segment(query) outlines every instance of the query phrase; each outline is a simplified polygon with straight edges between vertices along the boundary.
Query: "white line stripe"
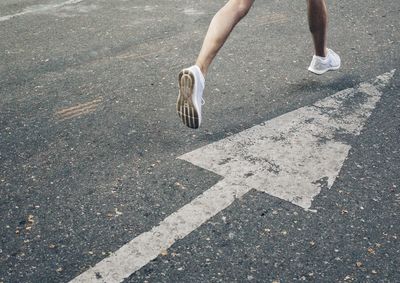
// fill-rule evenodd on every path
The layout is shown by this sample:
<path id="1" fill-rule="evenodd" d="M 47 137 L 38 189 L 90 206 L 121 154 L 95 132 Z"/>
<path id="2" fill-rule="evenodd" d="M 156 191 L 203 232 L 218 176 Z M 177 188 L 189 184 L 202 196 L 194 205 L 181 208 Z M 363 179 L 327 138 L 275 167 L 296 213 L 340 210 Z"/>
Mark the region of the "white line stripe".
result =
<path id="1" fill-rule="evenodd" d="M 57 4 L 40 5 L 36 5 L 32 6 L 26 8 L 21 12 L 14 14 L 2 16 L 0 18 L 0 22 L 9 20 L 15 17 L 22 16 L 28 14 L 32 14 L 45 12 L 49 11 L 68 5 L 79 3 L 85 0 L 70 0 L 68 1 Z"/>
<path id="2" fill-rule="evenodd" d="M 121 248 L 109 257 L 100 262 L 70 282 L 73 283 L 104 282 L 111 283 L 120 282 L 158 256 L 161 252 L 166 250 L 174 244 L 178 239 L 182 239 L 212 217 L 231 204 L 236 198 L 240 198 L 251 189 L 242 185 L 228 184 L 222 181 L 217 184 L 208 190 L 191 202 L 172 214 L 150 231 L 143 233 Z"/>

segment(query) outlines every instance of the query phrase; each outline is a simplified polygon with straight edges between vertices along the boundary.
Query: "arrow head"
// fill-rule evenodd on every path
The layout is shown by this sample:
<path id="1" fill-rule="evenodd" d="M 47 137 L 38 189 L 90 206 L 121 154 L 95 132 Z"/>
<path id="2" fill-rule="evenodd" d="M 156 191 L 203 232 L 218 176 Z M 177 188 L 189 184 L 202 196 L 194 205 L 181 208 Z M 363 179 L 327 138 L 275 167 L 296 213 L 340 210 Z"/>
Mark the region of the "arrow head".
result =
<path id="1" fill-rule="evenodd" d="M 347 136 L 358 136 L 381 96 L 381 90 L 388 85 L 395 72 L 394 70 L 378 77 L 373 84 L 363 83 L 357 87 L 344 90 L 317 102 L 313 105 L 301 108 L 229 137 L 186 154 L 178 158 L 191 162 L 191 163 L 225 177 L 224 182 L 258 190 L 288 201 L 305 209 L 310 209 L 314 197 L 320 193 L 322 186 L 330 188 L 333 184 L 348 154 L 351 147 L 342 137 Z"/>

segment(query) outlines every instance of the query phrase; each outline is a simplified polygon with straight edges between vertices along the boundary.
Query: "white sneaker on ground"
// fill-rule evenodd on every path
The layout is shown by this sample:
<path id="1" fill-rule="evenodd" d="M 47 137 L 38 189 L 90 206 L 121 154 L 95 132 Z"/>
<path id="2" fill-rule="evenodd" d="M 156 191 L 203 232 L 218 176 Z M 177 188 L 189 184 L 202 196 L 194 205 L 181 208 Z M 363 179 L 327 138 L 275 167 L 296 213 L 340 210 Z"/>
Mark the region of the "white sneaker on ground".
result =
<path id="1" fill-rule="evenodd" d="M 328 50 L 327 55 L 326 57 L 322 57 L 314 55 L 311 63 L 308 69 L 310 71 L 316 74 L 320 75 L 330 70 L 337 70 L 340 68 L 341 64 L 341 60 L 338 54 L 337 54 L 333 51 L 330 49 L 326 49 Z"/>
<path id="2" fill-rule="evenodd" d="M 178 114 L 182 121 L 185 125 L 191 128 L 196 129 L 200 126 L 201 122 L 201 112 L 203 91 L 205 86 L 205 80 L 203 75 L 200 69 L 197 65 L 195 65 L 183 70 L 179 73 L 179 93 L 176 105 L 176 109 Z"/>

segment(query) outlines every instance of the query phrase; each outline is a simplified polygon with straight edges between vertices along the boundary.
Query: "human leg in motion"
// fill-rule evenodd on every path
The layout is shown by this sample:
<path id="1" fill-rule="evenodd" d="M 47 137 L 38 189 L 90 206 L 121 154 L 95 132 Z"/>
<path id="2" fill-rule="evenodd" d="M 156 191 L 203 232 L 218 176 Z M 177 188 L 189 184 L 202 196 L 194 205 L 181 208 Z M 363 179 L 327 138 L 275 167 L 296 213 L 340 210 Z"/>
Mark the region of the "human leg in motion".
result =
<path id="1" fill-rule="evenodd" d="M 181 71 L 179 75 L 179 94 L 176 106 L 178 114 L 184 124 L 191 128 L 198 128 L 201 123 L 201 113 L 202 99 L 205 82 L 204 78 L 212 61 L 224 43 L 235 26 L 247 13 L 255 0 L 230 0 L 216 13 L 211 22 L 206 35 L 199 55 L 194 66 Z"/>
<path id="2" fill-rule="evenodd" d="M 308 16 L 309 28 L 312 35 L 315 49 L 315 55 L 322 57 L 326 57 L 327 50 L 326 49 L 326 44 L 327 22 L 327 10 L 326 5 L 324 0 L 308 0 Z"/>
<path id="3" fill-rule="evenodd" d="M 248 12 L 254 1 L 252 0 L 230 0 L 227 4 L 216 13 L 211 22 L 199 55 L 197 59 L 196 64 L 201 70 L 204 75 L 206 74 L 209 66 L 216 55 L 227 39 L 229 35 L 235 26 Z"/>
<path id="4" fill-rule="evenodd" d="M 315 54 L 308 70 L 317 74 L 322 74 L 330 70 L 336 70 L 340 68 L 340 57 L 334 52 L 330 49 L 327 48 L 327 39 L 326 41 L 327 33 L 327 10 L 325 0 L 308 0 L 308 19 L 310 31 L 312 35 L 315 50 Z"/>

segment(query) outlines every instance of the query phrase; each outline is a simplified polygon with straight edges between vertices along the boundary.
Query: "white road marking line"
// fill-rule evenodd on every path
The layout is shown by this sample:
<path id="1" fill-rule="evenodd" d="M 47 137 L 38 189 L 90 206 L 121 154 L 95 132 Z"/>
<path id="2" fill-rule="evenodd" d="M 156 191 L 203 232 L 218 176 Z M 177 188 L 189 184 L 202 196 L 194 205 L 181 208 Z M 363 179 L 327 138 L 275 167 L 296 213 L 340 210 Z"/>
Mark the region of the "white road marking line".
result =
<path id="1" fill-rule="evenodd" d="M 204 11 L 198 10 L 191 8 L 185 8 L 183 11 L 184 14 L 191 16 L 204 15 L 205 13 Z"/>
<path id="2" fill-rule="evenodd" d="M 367 119 L 382 95 L 380 91 L 389 83 L 394 74 L 394 70 L 381 76 L 372 84 L 365 83 L 356 88 L 345 90 L 318 102 L 312 106 L 304 107 L 271 120 L 262 125 L 257 126 L 179 157 L 221 175 L 226 177 L 188 204 L 169 216 L 153 229 L 138 236 L 117 251 L 71 281 L 72 283 L 85 282 L 120 282 L 155 258 L 174 244 L 177 240 L 185 237 L 215 215 L 233 203 L 235 199 L 241 197 L 252 189 L 258 189 L 289 201 L 308 210 L 313 197 L 320 192 L 319 182 L 325 179 L 328 187 L 332 185 L 351 147 L 339 139 L 336 134 L 358 135 Z"/>
<path id="3" fill-rule="evenodd" d="M 91 282 L 108 282 L 106 283 L 120 282 L 145 265 L 171 246 L 179 239 L 182 239 L 224 208 L 228 207 L 235 199 L 247 193 L 250 189 L 243 189 L 243 186 L 238 186 L 237 190 L 229 184 L 220 182 L 208 190 L 191 202 L 172 214 L 161 222 L 159 226 L 154 227 L 151 231 L 143 233 L 124 246 L 107 258 L 103 260 L 87 271 L 70 282 L 75 283 L 80 282 L 84 283 Z M 100 278 L 100 279 L 95 278 L 97 273 Z M 225 190 L 228 186 L 230 191 Z"/>
<path id="4" fill-rule="evenodd" d="M 68 5 L 76 4 L 81 2 L 85 0 L 70 0 L 68 1 L 56 4 L 38 5 L 31 6 L 26 8 L 21 12 L 9 15 L 1 16 L 0 18 L 0 22 L 9 20 L 15 17 L 22 16 L 27 14 L 31 14 L 47 12 Z"/>

